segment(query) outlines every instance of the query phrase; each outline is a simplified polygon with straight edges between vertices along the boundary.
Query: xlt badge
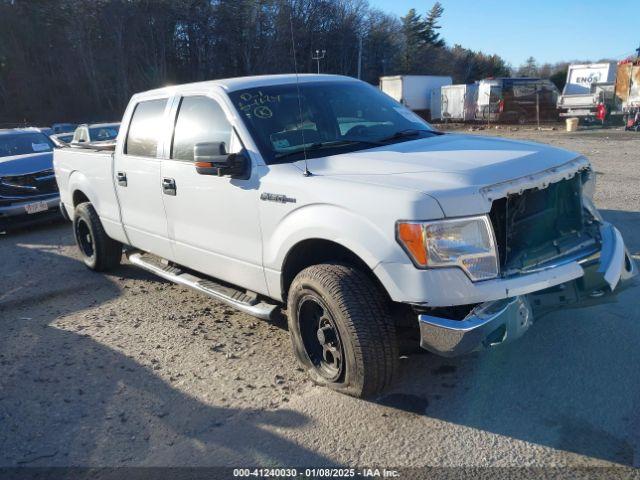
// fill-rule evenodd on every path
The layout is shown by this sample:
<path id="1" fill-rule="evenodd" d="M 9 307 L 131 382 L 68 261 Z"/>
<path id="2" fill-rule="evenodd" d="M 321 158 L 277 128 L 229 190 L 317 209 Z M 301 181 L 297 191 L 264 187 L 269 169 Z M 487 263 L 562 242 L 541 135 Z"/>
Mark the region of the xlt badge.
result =
<path id="1" fill-rule="evenodd" d="M 296 199 L 282 194 L 274 194 L 265 192 L 261 194 L 260 199 L 266 201 L 270 201 L 280 203 L 296 203 Z"/>

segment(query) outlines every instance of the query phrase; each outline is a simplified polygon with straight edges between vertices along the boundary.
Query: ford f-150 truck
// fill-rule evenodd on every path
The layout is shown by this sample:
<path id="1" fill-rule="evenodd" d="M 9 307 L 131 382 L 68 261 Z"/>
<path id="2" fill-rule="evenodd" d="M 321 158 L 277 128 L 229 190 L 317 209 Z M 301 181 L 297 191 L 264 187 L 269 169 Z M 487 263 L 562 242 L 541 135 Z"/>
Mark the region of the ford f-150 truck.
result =
<path id="1" fill-rule="evenodd" d="M 617 229 L 604 221 L 592 203 L 595 177 L 588 161 L 579 154 L 539 144 L 439 132 L 403 106 L 371 86 L 351 78 L 327 75 L 277 75 L 219 80 L 164 88 L 134 95 L 128 104 L 114 150 L 56 149 L 54 163 L 63 212 L 72 220 L 76 240 L 86 266 L 99 272 L 118 266 L 124 249 L 129 262 L 258 317 L 267 318 L 284 303 L 295 356 L 314 381 L 353 396 L 366 396 L 380 392 L 391 383 L 399 356 L 398 335 L 413 332 L 421 347 L 442 356 L 456 356 L 521 337 L 536 317 L 552 309 L 607 302 L 638 273 Z"/>

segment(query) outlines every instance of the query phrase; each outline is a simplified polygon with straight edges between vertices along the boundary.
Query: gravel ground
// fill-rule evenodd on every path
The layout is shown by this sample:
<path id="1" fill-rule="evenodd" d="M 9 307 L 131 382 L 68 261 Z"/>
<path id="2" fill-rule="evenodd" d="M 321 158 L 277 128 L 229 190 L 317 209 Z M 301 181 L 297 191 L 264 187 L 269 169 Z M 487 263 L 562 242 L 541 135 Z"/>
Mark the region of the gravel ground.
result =
<path id="1" fill-rule="evenodd" d="M 68 224 L 64 222 L 0 236 L 0 257 L 3 269 L 0 285 L 0 466 L 148 466 L 251 465 L 458 466 L 561 466 L 640 465 L 640 311 L 637 286 L 620 294 L 617 304 L 554 313 L 539 320 L 519 342 L 480 354 L 448 361 L 425 353 L 404 357 L 398 382 L 385 396 L 370 402 L 348 398 L 309 384 L 292 357 L 284 317 L 271 322 L 259 321 L 125 264 L 108 275 L 91 273 L 80 263 Z M 505 128 L 473 132 L 546 142 L 587 154 L 598 173 L 597 206 L 619 227 L 636 259 L 640 252 L 640 135 L 613 130 L 570 133 Z"/>

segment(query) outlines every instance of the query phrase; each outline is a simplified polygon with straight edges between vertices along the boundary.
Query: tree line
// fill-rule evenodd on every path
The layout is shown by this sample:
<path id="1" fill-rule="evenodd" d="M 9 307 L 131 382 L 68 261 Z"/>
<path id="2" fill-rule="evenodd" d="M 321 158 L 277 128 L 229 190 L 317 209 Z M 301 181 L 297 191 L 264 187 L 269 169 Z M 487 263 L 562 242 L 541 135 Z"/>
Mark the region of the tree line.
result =
<path id="1" fill-rule="evenodd" d="M 456 83 L 466 83 L 490 76 L 509 76 L 509 67 L 500 56 L 474 51 L 459 45 L 448 46 L 439 31 L 447 13 L 437 1 L 428 11 L 418 12 L 413 9 L 400 18 L 370 6 L 365 0 L 0 0 L 0 124 L 21 123 L 46 125 L 58 121 L 93 121 L 119 119 L 132 93 L 167 85 L 227 77 L 293 72 L 296 66 L 299 73 L 316 72 L 316 62 L 312 57 L 316 50 L 327 50 L 321 64 L 321 72 L 357 76 L 360 44 L 362 80 L 375 84 L 382 75 L 407 74 L 451 75 Z"/>

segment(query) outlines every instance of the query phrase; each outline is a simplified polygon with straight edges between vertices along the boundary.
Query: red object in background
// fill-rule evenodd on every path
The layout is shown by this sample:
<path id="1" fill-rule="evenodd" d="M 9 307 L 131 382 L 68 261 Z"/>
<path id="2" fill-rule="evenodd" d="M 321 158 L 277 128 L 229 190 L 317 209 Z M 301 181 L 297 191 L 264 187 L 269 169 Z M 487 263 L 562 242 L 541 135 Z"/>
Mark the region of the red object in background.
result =
<path id="1" fill-rule="evenodd" d="M 606 107 L 603 103 L 599 103 L 601 104 L 598 104 L 597 109 L 596 118 L 601 121 L 605 119 L 607 111 L 606 112 Z"/>
<path id="2" fill-rule="evenodd" d="M 500 100 L 498 104 L 498 111 L 499 113 L 503 113 L 504 109 L 504 100 Z"/>

